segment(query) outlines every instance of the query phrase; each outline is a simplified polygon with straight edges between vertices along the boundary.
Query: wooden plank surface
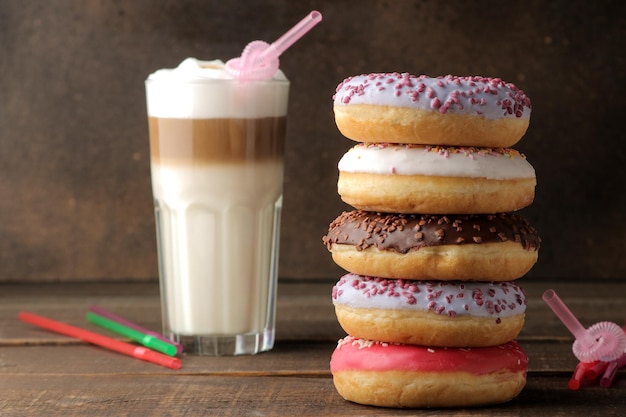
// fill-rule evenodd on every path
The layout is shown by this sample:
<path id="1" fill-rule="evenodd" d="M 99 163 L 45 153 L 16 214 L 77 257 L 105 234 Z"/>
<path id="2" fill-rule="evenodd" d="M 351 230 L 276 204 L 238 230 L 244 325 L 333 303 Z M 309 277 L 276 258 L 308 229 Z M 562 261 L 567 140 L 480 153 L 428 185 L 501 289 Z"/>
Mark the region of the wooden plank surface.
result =
<path id="1" fill-rule="evenodd" d="M 363 406 L 345 401 L 335 391 L 329 369 L 329 361 L 336 342 L 344 333 L 337 323 L 330 298 L 331 281 L 302 283 L 281 281 L 277 316 L 278 340 L 274 350 L 254 356 L 216 358 L 184 355 L 182 369 L 175 371 L 101 349 L 21 323 L 17 319 L 17 312 L 26 310 L 100 332 L 104 331 L 87 324 L 83 316 L 91 303 L 99 304 L 154 330 L 160 330 L 159 288 L 155 283 L 131 284 L 84 284 L 0 285 L 0 416 L 222 416 L 273 415 L 296 416 L 416 415 L 416 410 L 397 410 Z M 419 415 L 487 415 L 626 416 L 626 371 L 619 371 L 612 387 L 605 389 L 595 384 L 571 392 L 566 385 L 577 362 L 571 352 L 572 337 L 540 298 L 544 290 L 553 287 L 586 327 L 602 319 L 622 324 L 626 319 L 626 284 L 611 282 L 519 282 L 525 287 L 529 300 L 526 324 L 518 340 L 530 358 L 528 384 L 517 399 L 503 405 L 463 410 L 420 410 Z"/>
<path id="2" fill-rule="evenodd" d="M 625 397 L 616 395 L 617 390 L 623 394 L 626 387 L 621 380 L 611 391 L 593 386 L 573 392 L 567 389 L 567 375 L 529 375 L 527 386 L 518 397 L 506 404 L 468 409 L 438 410 L 398 410 L 364 406 L 345 401 L 336 393 L 331 378 L 251 376 L 197 375 L 94 375 L 40 374 L 34 387 L 32 375 L 19 374 L 1 380 L 0 413 L 4 416 L 105 416 L 320 416 L 404 416 L 408 415 L 467 416 L 509 416 L 516 415 L 539 416 L 622 416 L 626 406 Z"/>
<path id="3" fill-rule="evenodd" d="M 330 379 L 312 378 L 231 377 L 209 376 L 200 378 L 182 375 L 167 378 L 102 376 L 77 378 L 61 375 L 43 377 L 42 383 L 49 385 L 45 390 L 33 393 L 29 376 L 13 377 L 11 385 L 0 383 L 3 393 L 0 408 L 4 415 L 18 416 L 49 415 L 80 416 L 100 415 L 123 416 L 240 416 L 264 415 L 305 416 L 332 415 L 336 416 L 415 415 L 416 410 L 389 410 L 353 404 L 345 401 L 337 395 Z M 439 410 L 423 410 L 418 414 L 449 416 L 458 415 L 479 416 L 544 415 L 547 410 L 554 416 L 589 415 L 615 415 L 625 405 L 620 399 L 618 403 L 608 403 L 614 399 L 599 389 L 590 389 L 574 392 L 558 386 L 554 378 L 537 377 L 531 379 L 520 396 L 507 404 L 473 409 Z"/>

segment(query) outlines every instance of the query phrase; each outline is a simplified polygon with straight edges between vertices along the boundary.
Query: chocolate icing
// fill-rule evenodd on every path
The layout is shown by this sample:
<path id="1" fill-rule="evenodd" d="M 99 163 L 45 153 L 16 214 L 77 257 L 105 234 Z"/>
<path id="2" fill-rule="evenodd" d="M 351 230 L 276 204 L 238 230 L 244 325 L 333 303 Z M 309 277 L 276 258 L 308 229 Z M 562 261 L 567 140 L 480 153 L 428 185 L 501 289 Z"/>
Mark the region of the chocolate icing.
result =
<path id="1" fill-rule="evenodd" d="M 534 228 L 521 216 L 509 213 L 482 215 L 432 215 L 376 213 L 358 210 L 344 212 L 330 224 L 328 234 L 322 238 L 329 251 L 333 243 L 354 246 L 360 251 L 373 246 L 381 250 L 391 250 L 401 253 L 406 253 L 410 250 L 433 246 L 468 244 L 493 243 L 512 241 L 520 243 L 525 250 L 538 251 L 541 241 Z"/>

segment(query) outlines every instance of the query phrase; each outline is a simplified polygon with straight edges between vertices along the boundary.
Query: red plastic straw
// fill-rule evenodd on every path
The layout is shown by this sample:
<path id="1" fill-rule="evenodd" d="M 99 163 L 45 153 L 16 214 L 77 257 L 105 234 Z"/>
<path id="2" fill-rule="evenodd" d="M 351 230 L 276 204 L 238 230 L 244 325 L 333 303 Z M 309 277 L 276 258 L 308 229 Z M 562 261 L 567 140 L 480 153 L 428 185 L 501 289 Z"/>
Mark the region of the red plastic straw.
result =
<path id="1" fill-rule="evenodd" d="M 595 381 L 600 375 L 604 373 L 606 369 L 609 364 L 609 362 L 599 361 L 597 361 L 593 366 L 588 369 L 587 370 L 585 374 L 585 378 L 590 381 Z"/>
<path id="2" fill-rule="evenodd" d="M 569 390 L 578 390 L 585 375 L 589 368 L 593 366 L 596 362 L 579 362 L 568 384 Z"/>
<path id="3" fill-rule="evenodd" d="M 104 336 L 90 331 L 34 314 L 26 312 L 20 312 L 17 317 L 22 321 L 54 332 L 82 340 L 89 343 L 129 356 L 173 369 L 178 369 L 182 366 L 180 359 L 161 354 L 141 346 L 137 346 Z"/>

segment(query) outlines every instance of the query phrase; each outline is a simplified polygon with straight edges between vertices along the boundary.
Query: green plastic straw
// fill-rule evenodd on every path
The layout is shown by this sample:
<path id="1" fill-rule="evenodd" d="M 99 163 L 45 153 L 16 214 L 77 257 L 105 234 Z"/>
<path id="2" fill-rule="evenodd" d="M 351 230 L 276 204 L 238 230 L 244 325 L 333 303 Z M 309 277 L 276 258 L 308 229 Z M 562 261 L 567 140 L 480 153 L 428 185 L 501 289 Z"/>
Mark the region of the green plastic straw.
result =
<path id="1" fill-rule="evenodd" d="M 146 347 L 163 353 L 170 356 L 175 356 L 177 352 L 176 346 L 167 343 L 153 336 L 138 331 L 96 314 L 92 312 L 89 312 L 85 315 L 88 321 L 101 327 L 128 338 Z"/>

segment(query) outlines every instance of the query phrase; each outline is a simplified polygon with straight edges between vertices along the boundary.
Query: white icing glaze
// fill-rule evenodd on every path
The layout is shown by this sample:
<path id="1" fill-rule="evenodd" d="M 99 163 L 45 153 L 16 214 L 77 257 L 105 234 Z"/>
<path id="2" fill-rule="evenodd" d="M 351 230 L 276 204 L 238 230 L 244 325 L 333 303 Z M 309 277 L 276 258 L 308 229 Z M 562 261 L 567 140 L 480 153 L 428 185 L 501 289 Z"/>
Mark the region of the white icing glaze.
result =
<path id="1" fill-rule="evenodd" d="M 168 118 L 255 118 L 285 116 L 287 112 L 289 82 L 281 71 L 277 71 L 272 80 L 262 81 L 242 81 L 233 79 L 225 70 L 225 65 L 221 60 L 201 61 L 194 58 L 187 58 L 175 69 L 161 69 L 150 75 L 146 81 L 147 108 L 149 116 Z"/>
<path id="2" fill-rule="evenodd" d="M 334 304 L 343 305 L 355 308 L 372 308 L 390 310 L 404 309 L 402 310 L 430 311 L 451 317 L 462 316 L 491 317 L 495 318 L 508 317 L 525 313 L 527 301 L 523 290 L 513 282 L 466 282 L 444 281 L 421 281 L 401 280 L 367 277 L 350 273 L 343 276 L 333 288 L 332 296 Z"/>
<path id="3" fill-rule="evenodd" d="M 417 76 L 406 73 L 374 73 L 350 77 L 339 84 L 333 97 L 335 105 L 367 104 L 416 108 L 437 111 L 443 114 L 448 112 L 458 114 L 480 115 L 488 119 L 507 118 L 530 118 L 531 102 L 524 92 L 511 83 L 507 83 L 499 79 L 480 77 L 458 77 L 449 75 L 442 77 Z"/>
<path id="4" fill-rule="evenodd" d="M 353 147 L 345 153 L 338 163 L 338 170 L 346 172 L 357 172 L 377 174 L 417 175 L 497 179 L 535 178 L 535 170 L 522 154 L 512 149 L 493 148 L 435 147 L 416 145 L 372 144 L 360 143 Z"/>

